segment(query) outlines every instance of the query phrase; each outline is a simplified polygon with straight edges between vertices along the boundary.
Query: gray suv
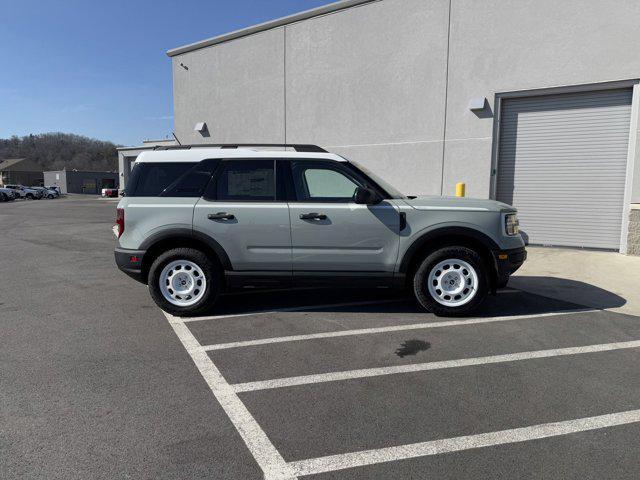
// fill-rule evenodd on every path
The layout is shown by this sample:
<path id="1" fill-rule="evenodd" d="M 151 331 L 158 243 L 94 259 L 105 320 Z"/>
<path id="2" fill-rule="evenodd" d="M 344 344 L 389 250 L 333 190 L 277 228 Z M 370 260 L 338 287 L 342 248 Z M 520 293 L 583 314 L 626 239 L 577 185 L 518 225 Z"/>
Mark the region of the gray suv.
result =
<path id="1" fill-rule="evenodd" d="M 119 269 L 148 285 L 152 298 L 163 310 L 176 315 L 198 315 L 209 308 L 221 293 L 235 289 L 312 286 L 331 286 L 411 288 L 420 304 L 427 310 L 445 316 L 469 314 L 492 292 L 506 285 L 510 276 L 527 258 L 514 207 L 491 200 L 461 198 L 405 196 L 362 166 L 314 145 L 277 145 L 288 149 L 259 150 L 253 145 L 194 146 L 164 147 L 140 153 L 118 207 L 114 232 L 118 238 L 114 256 Z"/>

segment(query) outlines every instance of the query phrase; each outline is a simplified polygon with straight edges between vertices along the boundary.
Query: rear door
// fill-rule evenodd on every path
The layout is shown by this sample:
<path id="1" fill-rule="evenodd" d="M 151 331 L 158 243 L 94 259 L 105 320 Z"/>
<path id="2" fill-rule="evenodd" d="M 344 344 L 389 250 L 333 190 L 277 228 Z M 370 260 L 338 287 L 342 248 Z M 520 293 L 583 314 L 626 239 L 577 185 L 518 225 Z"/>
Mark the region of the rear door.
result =
<path id="1" fill-rule="evenodd" d="M 376 205 L 362 205 L 354 203 L 353 196 L 357 186 L 367 186 L 365 180 L 339 162 L 319 160 L 290 161 L 296 200 L 289 203 L 290 209 L 294 276 L 298 272 L 360 272 L 392 274 L 398 254 L 400 218 L 398 211 L 391 203 L 384 201 Z"/>
<path id="2" fill-rule="evenodd" d="M 287 202 L 276 197 L 275 159 L 234 159 L 221 162 L 215 175 L 207 188 L 203 197 L 197 203 L 194 210 L 193 223 L 193 230 L 208 235 L 219 243 L 226 252 L 234 270 L 238 272 L 278 272 L 290 278 L 291 272 L 291 242 L 289 212 Z"/>
<path id="3" fill-rule="evenodd" d="M 211 176 L 211 166 L 208 161 L 198 163 L 194 162 L 176 161 L 174 162 L 144 162 L 136 164 L 126 187 L 126 196 L 121 199 L 120 206 L 125 209 L 125 229 L 119 240 L 120 247 L 132 249 L 145 248 L 141 245 L 150 244 L 170 232 L 190 233 L 192 227 L 193 209 L 203 190 Z"/>

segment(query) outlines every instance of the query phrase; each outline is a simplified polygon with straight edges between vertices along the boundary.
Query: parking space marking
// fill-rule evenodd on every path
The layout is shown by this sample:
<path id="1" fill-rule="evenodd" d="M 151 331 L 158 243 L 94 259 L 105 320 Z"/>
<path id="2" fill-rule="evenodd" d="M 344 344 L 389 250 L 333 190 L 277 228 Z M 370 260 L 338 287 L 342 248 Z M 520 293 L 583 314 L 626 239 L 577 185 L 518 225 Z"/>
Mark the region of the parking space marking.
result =
<path id="1" fill-rule="evenodd" d="M 616 350 L 636 348 L 640 347 L 640 340 L 620 342 L 554 349 L 522 352 L 507 354 L 431 362 L 405 365 L 371 368 L 291 377 L 235 384 L 231 385 L 235 392 L 245 392 L 330 382 L 406 373 L 453 368 L 520 361 L 543 358 L 593 353 Z"/>
<path id="2" fill-rule="evenodd" d="M 212 320 L 231 318 L 260 315 L 273 314 L 288 312 L 300 312 L 309 311 L 326 308 L 333 308 L 355 306 L 375 305 L 378 304 L 393 303 L 406 302 L 407 298 L 403 298 L 399 299 L 391 299 L 367 301 L 355 302 L 350 302 L 331 304 L 318 305 L 299 307 L 291 307 L 266 310 L 261 310 L 249 312 L 199 317 L 179 318 L 180 322 L 188 323 L 192 322 Z"/>
<path id="3" fill-rule="evenodd" d="M 296 474 L 300 476 L 317 474 L 345 469 L 401 460 L 485 447 L 522 442 L 600 429 L 610 427 L 640 422 L 640 409 L 571 420 L 536 425 L 499 431 L 417 443 L 399 446 L 362 451 L 291 462 Z"/>
<path id="4" fill-rule="evenodd" d="M 164 312 L 174 331 L 187 351 L 212 392 L 239 433 L 241 437 L 265 475 L 265 479 L 293 480 L 297 478 L 292 468 L 283 458 L 229 384 L 208 356 L 201 348 L 201 346 L 186 325 L 177 318 Z"/>
<path id="5" fill-rule="evenodd" d="M 232 342 L 209 345 L 201 347 L 206 351 L 210 351 L 288 342 L 340 337 L 391 332 L 456 326 L 473 325 L 488 323 L 501 322 L 544 317 L 557 316 L 561 316 L 598 311 L 593 309 L 580 309 L 580 310 L 548 312 L 546 313 L 496 317 L 474 318 L 445 321 L 398 325 L 360 329 L 325 332 L 310 334 L 305 334 Z"/>

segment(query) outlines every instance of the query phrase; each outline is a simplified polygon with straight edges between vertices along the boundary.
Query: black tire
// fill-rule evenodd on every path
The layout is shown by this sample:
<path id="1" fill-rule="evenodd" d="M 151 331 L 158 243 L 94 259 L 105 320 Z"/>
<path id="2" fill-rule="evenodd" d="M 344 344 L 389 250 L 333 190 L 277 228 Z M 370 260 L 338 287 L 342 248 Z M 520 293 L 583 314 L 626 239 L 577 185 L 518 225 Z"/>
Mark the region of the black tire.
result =
<path id="1" fill-rule="evenodd" d="M 35 196 L 34 198 L 33 194 L 29 193 L 30 194 L 26 194 L 26 199 L 30 200 L 34 200 Z"/>
<path id="2" fill-rule="evenodd" d="M 219 295 L 223 279 L 222 270 L 217 262 L 213 261 L 205 254 L 198 250 L 190 248 L 176 248 L 165 252 L 158 256 L 152 264 L 148 274 L 148 285 L 151 297 L 160 308 L 166 312 L 178 316 L 195 316 L 203 313 L 213 306 Z M 163 296 L 159 283 L 161 272 L 166 265 L 175 260 L 188 260 L 199 266 L 206 279 L 206 288 L 203 297 L 195 304 L 185 307 L 172 304 Z"/>
<path id="3" fill-rule="evenodd" d="M 471 248 L 459 246 L 450 246 L 442 248 L 431 253 L 423 260 L 415 272 L 413 280 L 413 287 L 415 296 L 423 308 L 439 316 L 461 316 L 469 314 L 478 308 L 484 302 L 489 290 L 489 280 L 487 267 L 481 256 Z M 456 306 L 448 306 L 438 302 L 430 292 L 428 287 L 429 275 L 434 267 L 439 263 L 449 259 L 458 259 L 468 263 L 475 270 L 478 281 L 475 295 L 464 305 Z"/>
<path id="4" fill-rule="evenodd" d="M 52 199 L 55 197 L 51 194 L 48 194 L 47 197 L 48 199 Z"/>
<path id="5" fill-rule="evenodd" d="M 5 202 L 9 200 L 9 198 L 5 195 L 7 194 L 1 193 L 0 194 L 0 202 Z"/>

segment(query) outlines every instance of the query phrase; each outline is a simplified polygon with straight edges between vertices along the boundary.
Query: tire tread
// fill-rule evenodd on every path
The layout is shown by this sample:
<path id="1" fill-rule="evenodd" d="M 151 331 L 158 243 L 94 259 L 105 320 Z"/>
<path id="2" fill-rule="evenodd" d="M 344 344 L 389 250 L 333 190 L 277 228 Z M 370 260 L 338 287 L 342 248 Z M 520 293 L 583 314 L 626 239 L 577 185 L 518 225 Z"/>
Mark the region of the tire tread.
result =
<path id="1" fill-rule="evenodd" d="M 448 246 L 436 250 L 428 254 L 421 262 L 414 275 L 413 282 L 414 295 L 422 307 L 438 316 L 461 316 L 466 315 L 474 311 L 482 304 L 486 297 L 489 289 L 488 276 L 486 265 L 479 253 L 469 247 L 459 246 Z M 476 270 L 478 277 L 478 291 L 472 300 L 467 304 L 457 307 L 448 307 L 437 302 L 429 293 L 426 284 L 426 278 L 432 267 L 435 263 L 448 258 L 458 258 L 469 262 Z"/>
<path id="2" fill-rule="evenodd" d="M 220 266 L 209 258 L 204 252 L 193 248 L 186 248 L 182 247 L 168 250 L 158 256 L 153 262 L 149 270 L 148 277 L 148 287 L 152 298 L 158 306 L 168 313 L 180 316 L 195 316 L 204 313 L 211 308 L 217 299 L 220 292 L 222 273 Z M 161 293 L 158 283 L 159 276 L 162 269 L 166 264 L 175 259 L 184 259 L 192 261 L 198 265 L 203 271 L 207 279 L 207 286 L 208 290 L 199 302 L 189 307 L 179 307 L 168 302 Z"/>

